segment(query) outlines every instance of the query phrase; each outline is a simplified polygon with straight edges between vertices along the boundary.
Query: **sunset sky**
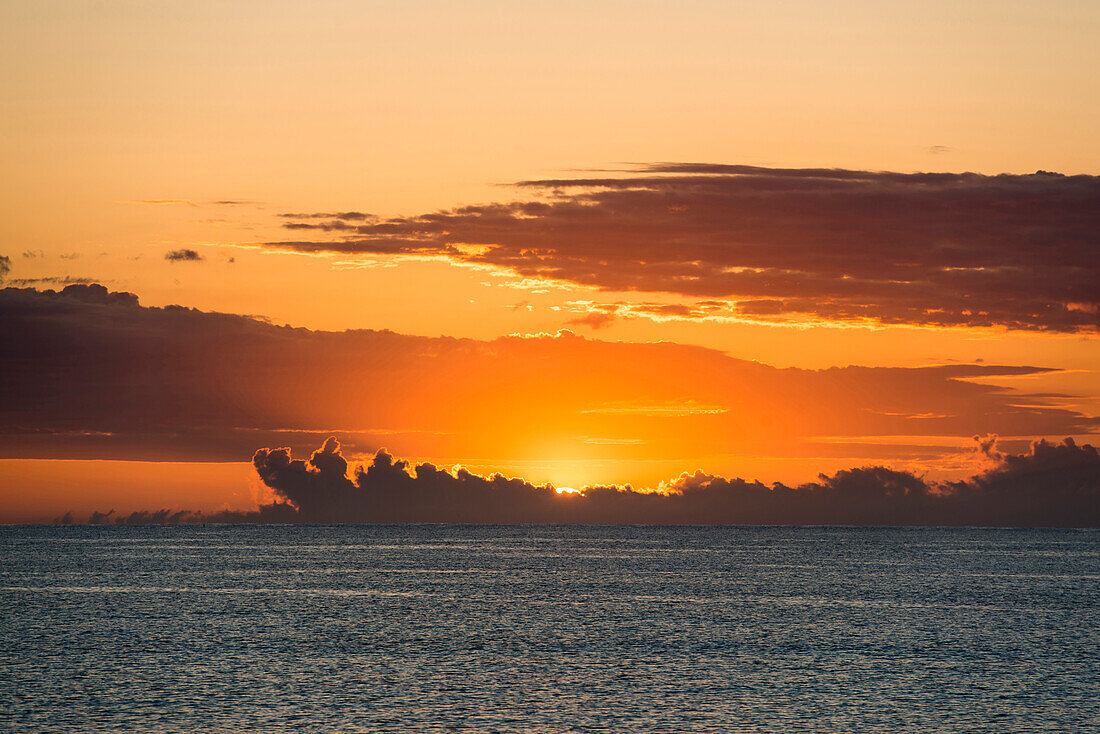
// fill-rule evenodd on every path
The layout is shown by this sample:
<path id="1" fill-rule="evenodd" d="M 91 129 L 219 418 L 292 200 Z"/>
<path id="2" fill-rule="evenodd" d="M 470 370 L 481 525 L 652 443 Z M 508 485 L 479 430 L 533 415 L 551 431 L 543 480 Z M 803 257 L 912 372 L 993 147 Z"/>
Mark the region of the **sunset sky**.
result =
<path id="1" fill-rule="evenodd" d="M 675 493 L 702 476 L 798 485 L 851 468 L 878 465 L 930 482 L 957 482 L 1066 459 L 1091 468 L 1096 455 L 1074 453 L 1100 434 L 1100 5 L 1094 2 L 501 2 L 0 1 L 0 522 L 36 521 L 95 512 L 252 510 L 275 499 L 304 505 L 260 449 L 287 447 L 301 460 L 334 435 L 351 468 L 384 456 L 576 489 L 596 484 Z M 1030 447 L 1045 438 L 1062 454 Z"/>

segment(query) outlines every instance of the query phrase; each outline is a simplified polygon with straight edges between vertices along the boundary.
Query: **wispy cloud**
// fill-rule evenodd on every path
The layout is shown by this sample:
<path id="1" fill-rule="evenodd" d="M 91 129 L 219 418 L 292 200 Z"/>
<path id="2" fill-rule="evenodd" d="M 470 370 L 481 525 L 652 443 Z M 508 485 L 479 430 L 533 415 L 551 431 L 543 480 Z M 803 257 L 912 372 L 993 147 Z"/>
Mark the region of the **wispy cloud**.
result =
<path id="1" fill-rule="evenodd" d="M 164 259 L 173 262 L 195 262 L 204 260 L 203 256 L 197 251 L 193 249 L 178 249 L 167 252 L 164 256 Z"/>
<path id="2" fill-rule="evenodd" d="M 124 200 L 117 203 L 121 204 L 144 205 L 182 205 L 192 207 L 198 207 L 199 205 L 193 201 L 185 199 L 136 199 L 134 200 Z"/>
<path id="3" fill-rule="evenodd" d="M 96 279 L 85 277 L 63 276 L 42 276 L 44 277 L 10 279 L 8 282 L 13 286 L 46 285 L 59 285 L 63 286 L 74 285 L 85 285 L 100 282 L 112 282 L 108 280 Z"/>

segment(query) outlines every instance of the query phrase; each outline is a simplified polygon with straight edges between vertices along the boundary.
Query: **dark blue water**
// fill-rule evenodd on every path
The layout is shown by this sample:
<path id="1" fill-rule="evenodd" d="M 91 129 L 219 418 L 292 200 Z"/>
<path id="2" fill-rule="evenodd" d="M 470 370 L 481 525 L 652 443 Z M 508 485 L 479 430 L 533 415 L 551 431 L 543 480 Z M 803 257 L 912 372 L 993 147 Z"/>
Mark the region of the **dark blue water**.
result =
<path id="1" fill-rule="evenodd" d="M 0 527 L 0 728 L 6 731 L 469 732 L 973 732 L 1100 731 L 1100 533 L 1091 531 L 934 529 L 557 527 L 541 526 Z"/>

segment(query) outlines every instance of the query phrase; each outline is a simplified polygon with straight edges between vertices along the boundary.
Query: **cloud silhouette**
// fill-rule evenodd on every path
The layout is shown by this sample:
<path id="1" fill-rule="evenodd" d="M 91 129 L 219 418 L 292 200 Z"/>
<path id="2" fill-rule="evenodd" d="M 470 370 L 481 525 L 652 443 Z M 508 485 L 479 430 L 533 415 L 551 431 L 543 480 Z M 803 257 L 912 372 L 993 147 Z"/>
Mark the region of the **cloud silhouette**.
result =
<path id="1" fill-rule="evenodd" d="M 1070 437 L 1059 443 L 1050 443 L 1044 440 L 1033 443 L 1028 454 L 997 454 L 1001 464 L 967 481 L 944 484 L 956 499 L 957 511 L 962 518 L 984 517 L 998 525 L 1077 525 L 1095 527 L 1100 523 L 1100 456 L 1095 447 L 1087 444 L 1078 446 Z M 1072 518 L 1074 512 L 1080 513 L 1077 519 Z"/>
<path id="2" fill-rule="evenodd" d="M 1077 446 L 1070 438 L 1059 444 L 1037 441 L 1023 455 L 1005 454 L 997 467 L 962 482 L 929 482 L 910 473 L 877 466 L 848 469 L 797 487 L 710 476 L 701 472 L 686 474 L 663 486 L 660 493 L 636 491 L 629 486 L 589 487 L 578 493 L 558 493 L 549 485 L 540 486 L 498 475 L 483 478 L 461 469 L 452 474 L 425 462 L 413 468 L 380 449 L 367 467 L 358 467 L 350 479 L 336 437 L 329 437 L 307 462 L 292 459 L 290 449 L 259 449 L 252 460 L 261 479 L 287 502 L 260 510 L 302 522 L 469 522 L 473 523 L 558 522 L 677 524 L 986 525 L 1100 527 L 1100 456 L 1092 445 Z M 163 510 L 157 523 L 181 521 Z"/>
<path id="3" fill-rule="evenodd" d="M 313 452 L 308 462 L 291 459 L 291 449 L 287 447 L 276 449 L 260 449 L 254 454 L 252 462 L 262 481 L 299 509 L 305 517 L 320 518 L 338 516 L 354 488 L 352 482 L 346 477 L 347 464 L 340 452 L 340 445 L 335 437 L 329 437 L 318 451 Z"/>
<path id="4" fill-rule="evenodd" d="M 684 498 L 700 491 L 699 502 L 715 517 L 741 517 L 740 521 L 763 524 L 954 525 L 1038 526 L 1095 527 L 1100 525 L 1100 457 L 1092 445 L 1077 446 L 1070 438 L 1060 444 L 1034 441 L 1026 453 L 1000 455 L 1001 464 L 962 482 L 930 482 L 913 474 L 878 466 L 848 469 L 793 489 L 776 483 L 772 488 L 700 474 L 684 475 L 666 487 Z"/>
<path id="5" fill-rule="evenodd" d="M 569 508 L 560 504 L 558 493 L 548 485 L 536 487 L 520 479 L 509 479 L 500 475 L 484 478 L 460 469 L 454 474 L 438 469 L 430 463 L 421 463 L 411 474 L 407 462 L 396 460 L 385 450 L 376 451 L 369 468 L 357 467 L 353 481 L 346 476 L 347 465 L 339 451 L 339 442 L 330 436 L 321 448 L 313 453 L 308 463 L 290 458 L 290 449 L 261 449 L 254 454 L 253 463 L 261 479 L 280 496 L 295 506 L 302 521 L 310 522 L 355 522 L 371 516 L 378 522 L 511 522 L 556 521 L 531 518 L 562 518 L 560 512 Z"/>
<path id="6" fill-rule="evenodd" d="M 615 291 L 661 292 L 724 303 L 732 316 L 762 321 L 864 322 L 955 327 L 989 327 L 1066 332 L 1095 332 L 1100 323 L 1100 177 L 1039 172 L 1031 175 L 875 172 L 832 169 L 779 169 L 719 164 L 660 164 L 624 172 L 618 177 L 521 181 L 518 186 L 541 200 L 476 205 L 408 217 L 363 220 L 334 213 L 284 215 L 286 229 L 334 237 L 266 242 L 266 247 L 306 252 L 402 256 L 438 256 L 457 262 L 503 268 L 527 278 L 555 279 Z"/>
<path id="7" fill-rule="evenodd" d="M 198 207 L 199 205 L 192 201 L 187 199 L 137 199 L 135 200 L 126 200 L 118 203 L 126 204 L 143 205 L 183 205 L 191 207 Z"/>
<path id="8" fill-rule="evenodd" d="M 284 503 L 272 503 L 251 511 L 224 510 L 209 512 L 171 509 L 167 508 L 151 511 L 137 511 L 123 515 L 117 514 L 112 510 L 106 512 L 96 511 L 86 520 L 88 524 L 146 525 L 151 524 L 237 523 L 270 523 L 281 524 L 301 522 L 301 516 L 291 505 Z M 56 519 L 52 524 L 72 524 L 78 521 L 72 512 L 68 512 Z"/>
<path id="9" fill-rule="evenodd" d="M 192 262 L 205 260 L 200 253 L 193 249 L 179 249 L 170 251 L 165 254 L 164 259 L 173 262 Z"/>
<path id="10" fill-rule="evenodd" d="M 84 277 L 64 276 L 43 276 L 45 277 L 27 278 L 19 278 L 9 279 L 9 283 L 14 286 L 43 285 L 59 285 L 63 286 L 72 285 L 99 285 L 96 279 Z"/>
<path id="11" fill-rule="evenodd" d="M 0 255 L 0 280 L 3 280 L 10 271 L 12 266 L 10 257 L 4 255 Z"/>

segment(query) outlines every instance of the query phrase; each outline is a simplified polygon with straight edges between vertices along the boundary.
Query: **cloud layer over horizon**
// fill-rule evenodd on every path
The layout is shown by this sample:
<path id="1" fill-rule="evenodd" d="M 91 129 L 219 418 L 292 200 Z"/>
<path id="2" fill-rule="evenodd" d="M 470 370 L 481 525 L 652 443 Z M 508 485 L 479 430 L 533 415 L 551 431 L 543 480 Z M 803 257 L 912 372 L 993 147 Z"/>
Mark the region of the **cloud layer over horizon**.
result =
<path id="1" fill-rule="evenodd" d="M 614 176 L 523 181 L 517 185 L 534 200 L 491 203 L 386 220 L 361 212 L 284 213 L 284 228 L 315 237 L 266 242 L 264 247 L 303 252 L 390 257 L 441 257 L 456 263 L 504 268 L 526 278 L 554 279 L 608 291 L 666 293 L 699 300 L 693 305 L 679 305 L 678 318 L 725 317 L 774 322 L 850 322 L 952 327 L 1000 327 L 1053 332 L 1095 332 L 1100 325 L 1100 176 L 1047 174 L 989 176 L 969 173 L 902 173 L 829 169 L 781 169 L 717 164 L 662 164 L 637 167 Z M 592 325 L 616 316 L 611 304 L 596 304 Z"/>
<path id="2" fill-rule="evenodd" d="M 368 466 L 357 466 L 351 478 L 337 438 L 330 436 L 308 461 L 293 459 L 290 448 L 259 449 L 252 458 L 257 474 L 282 500 L 250 512 L 193 513 L 165 510 L 114 517 L 112 513 L 95 513 L 90 522 L 142 523 L 214 522 L 400 523 L 404 522 L 666 524 L 865 525 L 940 525 L 1100 527 L 1100 455 L 1092 445 L 1077 445 L 1071 438 L 1057 444 L 1037 440 L 1024 454 L 997 453 L 992 439 L 979 442 L 979 449 L 997 461 L 993 467 L 962 482 L 930 482 L 911 473 L 875 466 L 848 469 L 796 487 L 719 477 L 697 472 L 663 484 L 661 492 L 639 492 L 628 486 L 595 486 L 576 493 L 558 493 L 549 485 L 539 486 L 497 474 L 485 478 L 460 469 L 452 473 L 425 462 L 414 467 L 379 449 Z"/>
<path id="3" fill-rule="evenodd" d="M 936 458 L 928 449 L 885 446 L 877 436 L 968 436 L 993 432 L 1005 437 L 1086 435 L 1095 431 L 1098 420 L 1057 405 L 1058 396 L 1022 392 L 971 382 L 971 378 L 1042 374 L 1044 367 L 968 364 L 913 368 L 778 369 L 701 347 L 664 343 L 602 342 L 568 334 L 478 340 L 408 336 L 385 331 L 323 332 L 276 326 L 253 318 L 178 307 L 142 308 L 136 296 L 95 285 L 71 285 L 60 292 L 0 288 L 0 335 L 6 368 L 0 385 L 0 457 L 239 461 L 258 445 L 290 445 L 299 451 L 338 431 L 356 451 L 369 453 L 386 444 L 402 455 L 452 457 L 465 463 L 502 466 L 505 458 L 565 455 L 586 463 L 602 456 L 624 461 L 683 460 L 704 455 L 839 456 Z M 617 471 L 616 481 L 637 481 Z"/>

